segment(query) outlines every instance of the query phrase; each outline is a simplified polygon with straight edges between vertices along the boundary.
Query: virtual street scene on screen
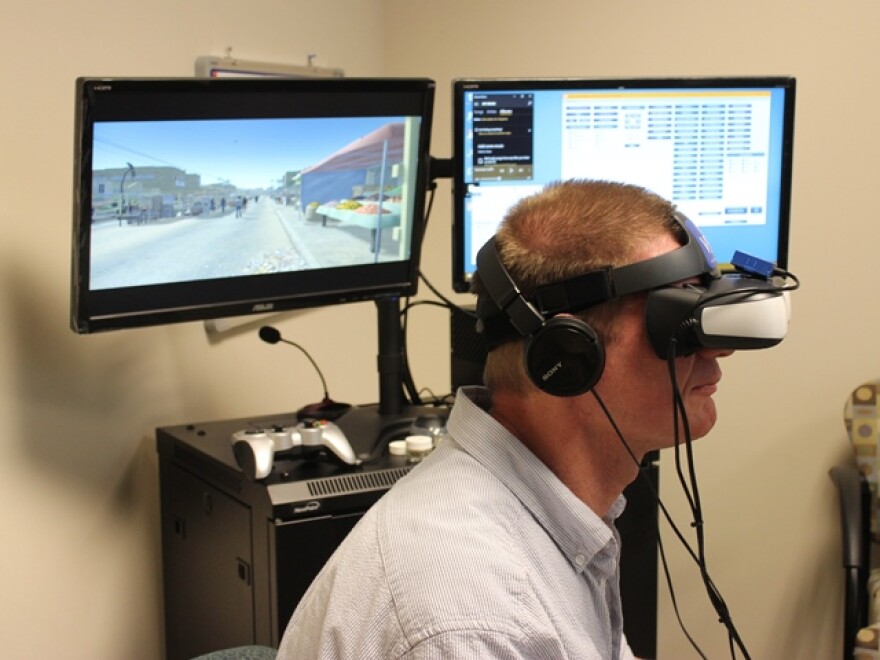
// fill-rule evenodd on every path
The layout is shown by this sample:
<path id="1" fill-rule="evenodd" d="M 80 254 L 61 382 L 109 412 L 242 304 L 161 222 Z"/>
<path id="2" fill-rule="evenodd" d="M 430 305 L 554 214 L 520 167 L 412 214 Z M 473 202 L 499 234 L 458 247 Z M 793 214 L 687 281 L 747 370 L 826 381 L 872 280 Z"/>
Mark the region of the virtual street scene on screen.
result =
<path id="1" fill-rule="evenodd" d="M 90 286 L 93 290 L 396 261 L 409 258 L 418 118 L 373 117 L 367 118 L 259 119 L 96 123 L 94 130 L 91 233 Z"/>

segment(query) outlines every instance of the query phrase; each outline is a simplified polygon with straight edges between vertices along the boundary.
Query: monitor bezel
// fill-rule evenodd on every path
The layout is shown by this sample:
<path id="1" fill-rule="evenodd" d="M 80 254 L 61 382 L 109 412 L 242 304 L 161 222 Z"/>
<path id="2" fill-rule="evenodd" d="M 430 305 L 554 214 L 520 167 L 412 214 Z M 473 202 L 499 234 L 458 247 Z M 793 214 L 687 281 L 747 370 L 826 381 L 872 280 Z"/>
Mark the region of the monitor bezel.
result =
<path id="1" fill-rule="evenodd" d="M 302 308 L 415 295 L 418 287 L 418 272 L 423 234 L 435 82 L 426 78 L 174 78 L 82 78 L 76 80 L 73 223 L 71 270 L 71 329 L 81 334 L 118 329 L 273 312 Z M 292 116 L 313 117 L 420 116 L 418 152 L 409 258 L 402 261 L 203 280 L 95 290 L 89 288 L 91 226 L 92 128 L 95 121 L 230 118 L 284 118 Z"/>
<path id="2" fill-rule="evenodd" d="M 459 78 L 452 81 L 452 112 L 453 118 L 452 147 L 453 214 L 452 259 L 452 289 L 460 293 L 469 291 L 472 274 L 466 270 L 465 203 L 467 188 L 464 177 L 466 163 L 462 148 L 464 140 L 464 94 L 475 91 L 582 90 L 691 89 L 781 88 L 785 90 L 781 144 L 781 156 L 778 240 L 776 266 L 787 269 L 789 245 L 796 79 L 790 76 L 716 76 L 712 77 L 558 78 Z M 729 265 L 720 264 L 725 271 Z"/>

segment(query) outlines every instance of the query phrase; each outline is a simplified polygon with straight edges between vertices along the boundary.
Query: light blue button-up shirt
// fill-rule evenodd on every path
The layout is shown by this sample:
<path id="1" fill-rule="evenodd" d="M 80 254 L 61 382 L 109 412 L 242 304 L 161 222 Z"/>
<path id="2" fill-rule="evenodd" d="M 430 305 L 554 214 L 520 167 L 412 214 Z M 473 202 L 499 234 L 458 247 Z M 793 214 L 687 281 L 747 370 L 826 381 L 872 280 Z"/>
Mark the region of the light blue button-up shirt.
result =
<path id="1" fill-rule="evenodd" d="M 317 577 L 293 615 L 282 642 L 279 659 L 364 659 L 495 658 L 604 660 L 633 657 L 623 634 L 619 587 L 619 537 L 612 523 L 626 504 L 621 496 L 603 520 L 577 498 L 542 462 L 486 412 L 488 393 L 482 388 L 461 389 L 448 421 L 449 438 L 367 512 Z"/>

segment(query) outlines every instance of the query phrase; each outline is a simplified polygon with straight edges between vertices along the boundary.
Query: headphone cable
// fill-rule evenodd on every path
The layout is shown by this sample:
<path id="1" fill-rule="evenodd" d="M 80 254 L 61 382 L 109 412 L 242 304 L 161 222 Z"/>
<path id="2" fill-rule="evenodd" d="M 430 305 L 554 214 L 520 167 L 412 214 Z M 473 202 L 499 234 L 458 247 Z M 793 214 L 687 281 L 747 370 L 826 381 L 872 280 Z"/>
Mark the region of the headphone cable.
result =
<path id="1" fill-rule="evenodd" d="M 667 523 L 676 537 L 698 567 L 708 596 L 722 624 L 727 629 L 731 654 L 731 658 L 735 658 L 734 644 L 738 647 L 747 660 L 751 658 L 734 624 L 725 602 L 710 576 L 706 567 L 704 534 L 701 509 L 698 492 L 691 493 L 692 489 L 696 490 L 696 479 L 689 428 L 682 398 L 675 377 L 671 375 L 675 412 L 674 432 L 677 452 L 680 441 L 679 420 L 680 415 L 685 431 L 685 443 L 691 481 L 690 489 L 680 470 L 680 478 L 691 507 L 694 528 L 697 539 L 696 552 L 676 524 L 656 489 L 647 477 L 639 461 L 601 397 L 594 388 L 591 392 L 621 443 L 639 469 L 640 476 L 644 479 Z M 698 654 L 705 659 L 705 655 L 688 631 L 680 615 L 669 570 L 658 529 L 657 541 L 668 589 L 675 614 L 681 628 L 687 639 Z"/>
<path id="2" fill-rule="evenodd" d="M 675 523 L 661 498 L 656 488 L 647 475 L 642 466 L 598 392 L 593 388 L 591 392 L 624 448 L 639 469 L 639 475 L 650 492 L 671 529 L 683 546 L 696 562 L 697 555 Z M 705 655 L 688 630 L 681 616 L 669 567 L 660 535 L 658 525 L 657 532 L 657 543 L 666 582 L 674 612 L 680 628 L 693 648 L 703 660 L 707 660 Z"/>
<path id="3" fill-rule="evenodd" d="M 692 438 L 686 409 L 675 371 L 676 341 L 674 337 L 670 341 L 667 356 L 667 365 L 673 393 L 674 421 L 674 433 L 677 469 L 681 485 L 687 496 L 691 506 L 692 522 L 697 544 L 696 561 L 708 596 L 722 624 L 727 628 L 731 652 L 731 657 L 735 657 L 734 645 L 739 648 L 746 659 L 750 660 L 750 655 L 733 621 L 732 616 L 724 599 L 708 572 L 706 557 L 704 522 L 698 488 Z M 680 427 L 683 431 L 688 473 L 687 481 L 680 467 L 679 450 L 681 438 Z"/>

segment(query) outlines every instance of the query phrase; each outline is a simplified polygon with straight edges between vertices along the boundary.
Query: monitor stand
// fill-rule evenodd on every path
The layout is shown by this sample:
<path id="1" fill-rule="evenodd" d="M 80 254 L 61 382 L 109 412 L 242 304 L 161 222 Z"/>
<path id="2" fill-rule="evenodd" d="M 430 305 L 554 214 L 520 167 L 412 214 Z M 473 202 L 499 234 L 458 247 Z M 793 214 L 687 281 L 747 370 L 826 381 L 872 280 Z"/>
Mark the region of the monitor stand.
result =
<path id="1" fill-rule="evenodd" d="M 399 298 L 394 296 L 376 299 L 378 327 L 378 349 L 377 364 L 379 376 L 379 401 L 377 405 L 353 406 L 334 421 L 351 441 L 358 458 L 376 457 L 382 454 L 390 441 L 405 438 L 419 416 L 445 414 L 436 407 L 405 404 L 403 384 L 404 358 Z"/>
<path id="2" fill-rule="evenodd" d="M 399 415 L 403 409 L 403 377 L 404 357 L 399 298 L 395 296 L 376 299 L 378 330 L 378 350 L 377 363 L 379 374 L 379 399 L 378 414 L 392 416 Z"/>

